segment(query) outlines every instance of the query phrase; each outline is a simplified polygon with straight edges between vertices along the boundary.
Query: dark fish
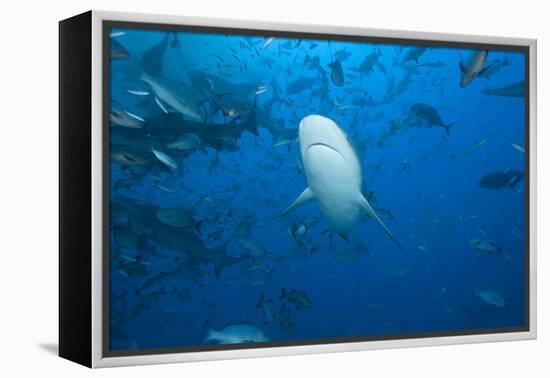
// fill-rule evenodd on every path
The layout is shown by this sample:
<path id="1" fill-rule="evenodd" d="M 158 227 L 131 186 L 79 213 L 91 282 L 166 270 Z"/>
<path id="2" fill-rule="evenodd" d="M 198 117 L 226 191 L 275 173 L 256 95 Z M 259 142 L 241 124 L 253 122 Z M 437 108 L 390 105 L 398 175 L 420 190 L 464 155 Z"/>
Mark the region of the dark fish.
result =
<path id="1" fill-rule="evenodd" d="M 288 292 L 287 292 L 285 288 L 282 288 L 281 291 L 280 299 L 286 299 L 290 302 L 296 305 L 299 309 L 310 308 L 314 305 L 306 292 L 302 290 L 298 290 L 294 289 Z"/>
<path id="2" fill-rule="evenodd" d="M 524 173 L 520 171 L 510 169 L 504 170 L 506 171 L 495 172 L 488 174 L 481 179 L 479 183 L 480 187 L 488 189 L 494 189 L 496 190 L 508 187 L 513 190 L 518 183 L 524 178 Z"/>
<path id="3" fill-rule="evenodd" d="M 494 60 L 486 66 L 484 70 L 478 75 L 478 77 L 487 79 L 501 71 L 503 67 L 511 65 L 507 55 L 502 62 L 499 58 Z"/>
<path id="4" fill-rule="evenodd" d="M 386 95 L 384 97 L 381 101 L 381 103 L 387 103 L 394 99 L 397 96 L 403 93 L 407 90 L 409 86 L 412 82 L 412 73 L 407 72 L 400 80 L 396 82 L 394 77 L 390 78 L 388 86 Z"/>
<path id="5" fill-rule="evenodd" d="M 378 67 L 381 72 L 385 73 L 385 69 L 383 65 L 379 62 L 379 58 L 381 55 L 381 51 L 378 49 L 365 57 L 359 67 L 352 68 L 352 70 L 361 74 L 361 75 L 365 75 L 373 72 L 374 66 Z"/>
<path id="6" fill-rule="evenodd" d="M 480 239 L 476 238 L 468 238 L 467 241 L 469 244 L 476 252 L 491 255 L 495 255 L 500 258 L 502 254 L 502 247 L 496 245 L 493 241 Z"/>
<path id="7" fill-rule="evenodd" d="M 352 55 L 350 52 L 344 49 L 342 49 L 335 52 L 334 55 L 335 58 L 340 61 L 344 61 L 345 60 Z"/>
<path id="8" fill-rule="evenodd" d="M 286 89 L 286 95 L 294 95 L 300 93 L 305 90 L 312 88 L 317 81 L 317 77 L 310 77 L 300 76 L 300 77 L 289 83 Z"/>
<path id="9" fill-rule="evenodd" d="M 344 75 L 342 66 L 339 60 L 335 59 L 329 66 L 331 69 L 331 79 L 334 85 L 338 87 L 340 87 L 344 85 Z"/>
<path id="10" fill-rule="evenodd" d="M 444 123 L 439 113 L 436 109 L 429 105 L 422 103 L 417 103 L 412 106 L 410 110 L 410 114 L 413 118 L 415 123 L 419 126 L 429 127 L 430 128 L 434 126 L 443 127 L 447 135 L 450 136 L 450 127 L 454 125 L 454 122 L 447 124 Z"/>
<path id="11" fill-rule="evenodd" d="M 410 61 L 414 61 L 418 64 L 418 59 L 425 53 L 426 49 L 427 48 L 421 47 L 411 47 L 407 52 L 402 60 L 404 62 Z"/>
<path id="12" fill-rule="evenodd" d="M 305 56 L 304 63 L 309 64 L 307 68 L 310 70 L 313 70 L 318 68 L 319 66 L 320 68 L 320 58 L 319 56 L 315 56 L 311 57 L 309 54 Z"/>

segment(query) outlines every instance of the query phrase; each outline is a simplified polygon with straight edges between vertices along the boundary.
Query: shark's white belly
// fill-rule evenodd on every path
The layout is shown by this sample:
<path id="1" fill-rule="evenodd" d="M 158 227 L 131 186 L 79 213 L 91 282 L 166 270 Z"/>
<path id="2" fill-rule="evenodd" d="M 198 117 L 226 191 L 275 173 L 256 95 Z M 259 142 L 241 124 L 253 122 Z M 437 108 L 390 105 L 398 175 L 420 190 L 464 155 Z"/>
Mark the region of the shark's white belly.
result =
<path id="1" fill-rule="evenodd" d="M 333 231 L 346 235 L 356 226 L 362 216 L 357 199 L 360 194 L 361 180 L 360 166 L 355 159 L 346 160 L 339 152 L 328 146 L 320 144 L 311 146 L 304 151 L 303 157 L 304 167 L 309 186 L 329 227 Z"/>

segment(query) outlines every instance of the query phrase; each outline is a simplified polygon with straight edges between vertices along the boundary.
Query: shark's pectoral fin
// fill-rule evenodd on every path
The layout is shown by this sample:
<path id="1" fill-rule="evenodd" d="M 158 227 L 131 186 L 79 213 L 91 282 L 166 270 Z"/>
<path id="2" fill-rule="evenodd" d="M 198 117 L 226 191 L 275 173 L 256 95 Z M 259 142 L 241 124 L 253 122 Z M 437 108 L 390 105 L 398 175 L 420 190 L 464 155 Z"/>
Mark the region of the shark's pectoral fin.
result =
<path id="1" fill-rule="evenodd" d="M 282 216 L 295 209 L 309 201 L 313 199 L 314 197 L 313 193 L 309 187 L 305 189 L 295 201 L 278 215 L 278 217 Z"/>
<path id="2" fill-rule="evenodd" d="M 167 108 L 166 104 L 164 104 L 155 94 L 154 98 L 156 103 L 161 110 L 166 114 L 170 113 L 169 112 Z"/>
<path id="3" fill-rule="evenodd" d="M 403 252 L 404 250 L 401 245 L 391 232 L 376 213 L 369 203 L 364 197 L 363 195 L 360 195 L 359 204 L 364 213 L 369 216 L 373 218 L 384 230 L 387 234 L 397 245 Z"/>

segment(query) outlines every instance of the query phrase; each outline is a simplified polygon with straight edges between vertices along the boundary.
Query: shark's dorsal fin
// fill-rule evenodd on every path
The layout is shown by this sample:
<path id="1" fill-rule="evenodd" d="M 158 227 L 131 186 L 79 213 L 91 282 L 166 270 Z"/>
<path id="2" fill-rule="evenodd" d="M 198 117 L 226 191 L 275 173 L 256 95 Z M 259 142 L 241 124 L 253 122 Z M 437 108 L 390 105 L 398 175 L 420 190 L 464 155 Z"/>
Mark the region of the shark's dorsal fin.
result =
<path id="1" fill-rule="evenodd" d="M 278 215 L 279 217 L 284 215 L 311 200 L 314 198 L 314 195 L 310 188 L 308 187 L 300 194 L 296 200 Z"/>
<path id="2" fill-rule="evenodd" d="M 359 203 L 360 207 L 364 212 L 367 215 L 373 218 L 384 230 L 387 234 L 398 246 L 403 252 L 404 250 L 401 245 L 397 240 L 392 233 L 386 226 L 362 194 L 359 194 Z"/>

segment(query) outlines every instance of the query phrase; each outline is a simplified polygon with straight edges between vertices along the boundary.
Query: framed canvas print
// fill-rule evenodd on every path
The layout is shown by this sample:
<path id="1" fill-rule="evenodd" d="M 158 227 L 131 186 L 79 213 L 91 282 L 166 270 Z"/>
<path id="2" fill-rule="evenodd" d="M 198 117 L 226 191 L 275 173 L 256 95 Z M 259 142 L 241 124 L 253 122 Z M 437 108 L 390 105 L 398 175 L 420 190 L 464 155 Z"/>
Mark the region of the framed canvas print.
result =
<path id="1" fill-rule="evenodd" d="M 60 355 L 87 366 L 96 367 L 524 339 L 535 338 L 536 100 L 536 45 L 535 40 L 195 18 L 91 11 L 60 22 Z"/>

